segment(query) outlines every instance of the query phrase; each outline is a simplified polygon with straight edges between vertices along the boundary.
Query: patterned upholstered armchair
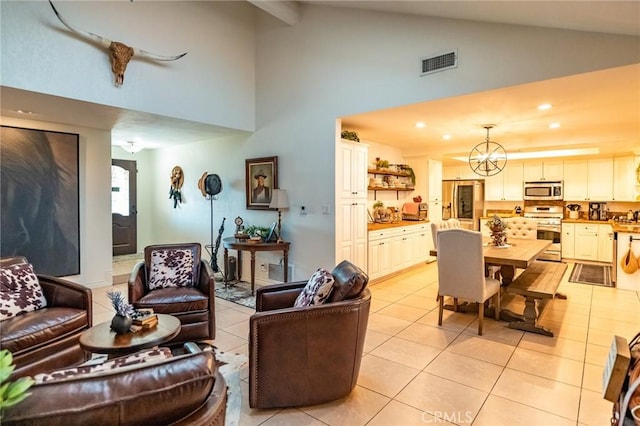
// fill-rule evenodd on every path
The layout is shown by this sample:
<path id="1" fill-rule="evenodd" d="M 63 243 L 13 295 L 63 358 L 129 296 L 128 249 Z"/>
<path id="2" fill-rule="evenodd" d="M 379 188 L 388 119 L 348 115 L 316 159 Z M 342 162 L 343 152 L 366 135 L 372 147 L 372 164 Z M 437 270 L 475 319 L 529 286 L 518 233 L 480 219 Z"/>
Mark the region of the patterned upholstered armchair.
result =
<path id="1" fill-rule="evenodd" d="M 136 308 L 151 308 L 157 313 L 173 315 L 181 321 L 181 332 L 169 343 L 176 344 L 191 341 L 214 339 L 215 335 L 215 284 L 213 272 L 209 263 L 201 258 L 201 245 L 197 243 L 182 243 L 178 244 L 152 245 L 144 248 L 144 261 L 137 264 L 134 268 L 128 282 L 128 292 L 129 302 Z"/>

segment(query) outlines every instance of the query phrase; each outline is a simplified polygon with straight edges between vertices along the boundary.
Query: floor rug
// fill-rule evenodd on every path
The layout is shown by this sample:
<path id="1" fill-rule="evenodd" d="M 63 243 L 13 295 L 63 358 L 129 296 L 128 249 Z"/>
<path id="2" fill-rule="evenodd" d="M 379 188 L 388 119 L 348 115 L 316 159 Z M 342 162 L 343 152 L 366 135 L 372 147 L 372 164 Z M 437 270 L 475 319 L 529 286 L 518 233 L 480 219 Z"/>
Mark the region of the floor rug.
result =
<path id="1" fill-rule="evenodd" d="M 255 295 L 252 294 L 251 289 L 251 284 L 243 281 L 233 281 L 235 282 L 230 282 L 225 286 L 225 282 L 216 282 L 215 289 L 216 297 L 218 297 L 249 308 L 255 309 Z"/>
<path id="2" fill-rule="evenodd" d="M 588 264 L 576 263 L 573 268 L 573 269 L 568 282 L 613 287 L 611 279 L 611 266 L 594 265 Z"/>
<path id="3" fill-rule="evenodd" d="M 225 379 L 228 388 L 227 393 L 227 406 L 225 422 L 225 426 L 239 426 L 242 406 L 242 387 L 241 378 L 244 369 L 248 368 L 248 356 L 244 354 L 226 351 L 220 351 L 217 347 L 202 343 L 197 343 L 201 350 L 206 351 L 214 350 L 216 358 L 218 369 Z M 183 354 L 184 350 L 181 348 L 172 348 L 172 354 L 177 355 Z"/>

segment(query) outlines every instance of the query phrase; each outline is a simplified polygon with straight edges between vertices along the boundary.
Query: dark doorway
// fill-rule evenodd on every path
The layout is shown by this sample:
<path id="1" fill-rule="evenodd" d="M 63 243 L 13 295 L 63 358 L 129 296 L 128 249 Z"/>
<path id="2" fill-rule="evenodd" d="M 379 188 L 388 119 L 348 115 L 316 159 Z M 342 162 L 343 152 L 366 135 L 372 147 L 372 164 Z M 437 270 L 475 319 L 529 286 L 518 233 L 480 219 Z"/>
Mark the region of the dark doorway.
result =
<path id="1" fill-rule="evenodd" d="M 137 253 L 137 193 L 136 189 L 137 175 L 136 162 L 129 160 L 120 160 L 112 159 L 112 224 L 113 256 L 119 255 L 132 254 Z"/>

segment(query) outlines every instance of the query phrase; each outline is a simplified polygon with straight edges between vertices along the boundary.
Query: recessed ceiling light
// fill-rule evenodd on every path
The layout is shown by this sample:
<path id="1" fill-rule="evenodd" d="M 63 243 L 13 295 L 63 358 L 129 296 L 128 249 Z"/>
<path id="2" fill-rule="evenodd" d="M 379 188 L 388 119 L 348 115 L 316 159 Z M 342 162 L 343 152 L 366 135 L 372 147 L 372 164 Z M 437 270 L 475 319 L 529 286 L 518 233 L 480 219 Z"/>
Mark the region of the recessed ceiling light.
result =
<path id="1" fill-rule="evenodd" d="M 426 123 L 422 122 L 417 122 L 415 125 L 416 128 L 424 128 L 426 125 Z"/>
<path id="2" fill-rule="evenodd" d="M 552 105 L 548 103 L 546 103 L 538 105 L 537 109 L 542 111 L 544 110 L 548 110 L 552 108 Z"/>
<path id="3" fill-rule="evenodd" d="M 442 137 L 443 140 L 449 140 L 453 137 L 449 134 L 444 134 Z"/>
<path id="4" fill-rule="evenodd" d="M 553 129 L 560 128 L 560 123 L 558 122 L 554 122 L 549 124 L 549 128 Z"/>

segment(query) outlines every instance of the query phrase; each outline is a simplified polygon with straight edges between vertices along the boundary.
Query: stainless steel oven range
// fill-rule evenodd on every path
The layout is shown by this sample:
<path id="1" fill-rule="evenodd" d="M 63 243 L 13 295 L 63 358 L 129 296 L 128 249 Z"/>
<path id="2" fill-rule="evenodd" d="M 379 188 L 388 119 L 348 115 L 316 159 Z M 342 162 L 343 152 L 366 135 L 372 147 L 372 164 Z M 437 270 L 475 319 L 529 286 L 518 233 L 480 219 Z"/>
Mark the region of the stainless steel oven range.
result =
<path id="1" fill-rule="evenodd" d="M 540 256 L 540 259 L 556 261 L 561 261 L 561 224 L 563 216 L 563 208 L 560 206 L 525 206 L 524 211 L 524 216 L 528 218 L 532 218 L 537 220 L 537 239 L 542 240 L 548 240 L 552 241 L 552 245 Z"/>

